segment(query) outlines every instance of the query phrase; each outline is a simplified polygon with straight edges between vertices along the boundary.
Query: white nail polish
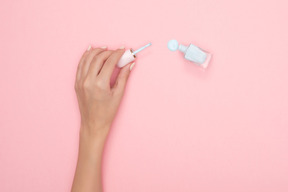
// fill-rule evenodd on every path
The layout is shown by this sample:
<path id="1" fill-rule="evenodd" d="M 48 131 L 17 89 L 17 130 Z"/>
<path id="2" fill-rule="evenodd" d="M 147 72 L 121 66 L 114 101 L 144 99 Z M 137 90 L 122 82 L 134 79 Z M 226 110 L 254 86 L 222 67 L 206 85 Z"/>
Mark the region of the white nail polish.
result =
<path id="1" fill-rule="evenodd" d="M 119 47 L 119 49 L 124 49 L 125 47 L 126 46 L 123 46 Z"/>
<path id="2" fill-rule="evenodd" d="M 135 64 L 135 62 L 133 62 L 130 66 L 130 72 L 132 70 Z"/>
<path id="3" fill-rule="evenodd" d="M 103 46 L 100 48 L 105 49 L 107 48 L 107 46 Z"/>
<path id="4" fill-rule="evenodd" d="M 87 49 L 88 52 L 91 48 L 91 45 L 89 45 Z"/>

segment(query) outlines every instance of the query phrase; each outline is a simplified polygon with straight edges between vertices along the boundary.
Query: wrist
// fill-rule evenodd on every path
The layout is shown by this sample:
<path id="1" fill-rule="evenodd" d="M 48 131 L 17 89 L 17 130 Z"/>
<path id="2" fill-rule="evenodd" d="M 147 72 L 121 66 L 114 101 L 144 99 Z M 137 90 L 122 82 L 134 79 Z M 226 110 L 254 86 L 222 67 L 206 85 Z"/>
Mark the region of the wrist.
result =
<path id="1" fill-rule="evenodd" d="M 108 135 L 110 128 L 110 126 L 93 126 L 81 125 L 80 130 L 80 142 L 84 142 L 94 144 L 99 144 L 103 143 L 104 144 Z"/>

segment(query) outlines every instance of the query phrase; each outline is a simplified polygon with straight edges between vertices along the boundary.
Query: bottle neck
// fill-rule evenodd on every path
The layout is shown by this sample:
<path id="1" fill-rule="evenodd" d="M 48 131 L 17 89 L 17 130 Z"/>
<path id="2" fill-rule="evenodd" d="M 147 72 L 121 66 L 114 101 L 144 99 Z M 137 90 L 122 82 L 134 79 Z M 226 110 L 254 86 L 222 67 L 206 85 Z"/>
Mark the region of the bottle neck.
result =
<path id="1" fill-rule="evenodd" d="M 183 45 L 179 45 L 178 50 L 184 53 L 187 51 L 188 47 Z"/>

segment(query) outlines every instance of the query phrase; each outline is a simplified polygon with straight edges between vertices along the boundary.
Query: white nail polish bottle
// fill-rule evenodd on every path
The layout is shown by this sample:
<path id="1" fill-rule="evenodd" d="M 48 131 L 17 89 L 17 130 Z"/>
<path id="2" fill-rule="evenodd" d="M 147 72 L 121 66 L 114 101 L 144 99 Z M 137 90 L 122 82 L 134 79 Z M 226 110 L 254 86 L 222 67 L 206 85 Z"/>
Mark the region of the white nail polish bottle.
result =
<path id="1" fill-rule="evenodd" d="M 131 50 L 133 49 L 127 50 L 126 50 L 122 56 L 117 64 L 118 67 L 121 68 L 128 64 L 129 63 L 135 60 L 136 58 L 136 54 L 141 51 L 147 47 L 151 46 L 152 44 L 150 43 L 140 48 L 135 51 Z"/>
<path id="2" fill-rule="evenodd" d="M 168 49 L 172 51 L 174 51 L 178 50 L 184 53 L 184 58 L 194 63 L 203 68 L 207 68 L 212 56 L 212 54 L 207 52 L 192 44 L 191 44 L 188 46 L 183 45 L 179 44 L 177 40 L 170 40 L 168 43 Z"/>

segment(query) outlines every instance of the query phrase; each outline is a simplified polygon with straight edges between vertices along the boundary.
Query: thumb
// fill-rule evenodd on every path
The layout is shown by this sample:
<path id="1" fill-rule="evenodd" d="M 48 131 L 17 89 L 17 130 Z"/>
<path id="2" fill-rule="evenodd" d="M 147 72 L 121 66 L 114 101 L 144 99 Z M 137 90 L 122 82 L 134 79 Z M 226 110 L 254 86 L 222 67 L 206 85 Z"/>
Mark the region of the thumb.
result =
<path id="1" fill-rule="evenodd" d="M 130 64 L 129 64 L 123 67 L 120 71 L 116 80 L 116 84 L 115 82 L 113 89 L 114 90 L 116 94 L 123 94 L 129 77 L 130 73 L 130 72 L 134 66 L 135 64 L 136 63 L 132 63 Z"/>

